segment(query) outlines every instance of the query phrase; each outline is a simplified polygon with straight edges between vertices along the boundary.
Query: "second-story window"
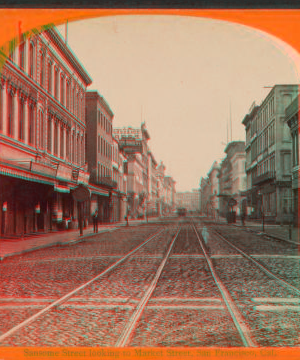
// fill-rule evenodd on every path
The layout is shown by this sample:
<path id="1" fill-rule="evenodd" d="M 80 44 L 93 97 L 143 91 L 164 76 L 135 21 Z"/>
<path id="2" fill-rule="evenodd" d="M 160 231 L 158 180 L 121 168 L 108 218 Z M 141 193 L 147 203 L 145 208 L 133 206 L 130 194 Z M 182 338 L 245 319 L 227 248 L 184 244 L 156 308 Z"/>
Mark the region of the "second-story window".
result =
<path id="1" fill-rule="evenodd" d="M 52 91 L 52 66 L 51 62 L 48 62 L 48 91 L 51 95 Z"/>
<path id="2" fill-rule="evenodd" d="M 57 121 L 55 121 L 54 126 L 54 155 L 58 156 L 58 140 L 59 142 L 58 135 L 58 126 Z"/>
<path id="3" fill-rule="evenodd" d="M 67 109 L 71 110 L 70 109 L 70 84 L 71 83 L 67 82 L 66 87 L 66 105 Z"/>
<path id="4" fill-rule="evenodd" d="M 59 73 L 58 69 L 55 69 L 55 97 L 58 101 L 59 87 Z"/>
<path id="5" fill-rule="evenodd" d="M 29 106 L 29 118 L 28 135 L 28 140 L 30 145 L 34 145 L 34 110 L 33 106 Z"/>
<path id="6" fill-rule="evenodd" d="M 70 160 L 70 132 L 68 128 L 66 131 L 66 159 L 69 160 Z"/>
<path id="7" fill-rule="evenodd" d="M 40 67 L 41 65 L 40 80 L 41 86 L 43 86 L 44 88 L 45 82 L 45 56 L 43 52 L 41 52 L 41 57 L 40 55 L 41 62 Z"/>
<path id="8" fill-rule="evenodd" d="M 64 79 L 62 75 L 60 78 L 60 101 L 63 106 L 65 104 L 64 91 L 65 93 L 64 83 Z"/>
<path id="9" fill-rule="evenodd" d="M 25 68 L 25 42 L 22 42 L 19 47 L 19 65 L 22 70 L 26 69 Z"/>
<path id="10" fill-rule="evenodd" d="M 52 147 L 52 121 L 50 116 L 49 115 L 47 126 L 48 124 L 47 129 L 47 149 L 49 153 L 51 153 Z"/>
<path id="11" fill-rule="evenodd" d="M 13 95 L 10 91 L 8 94 L 8 114 L 7 112 L 8 119 L 7 130 L 8 136 L 12 136 L 13 134 L 13 99 Z"/>
<path id="12" fill-rule="evenodd" d="M 40 148 L 44 148 L 44 116 L 42 111 L 40 111 L 39 119 L 40 123 Z"/>
<path id="13" fill-rule="evenodd" d="M 25 130 L 24 125 L 24 101 L 21 100 L 19 104 L 19 139 L 20 141 L 24 141 L 25 137 L 24 130 Z"/>
<path id="14" fill-rule="evenodd" d="M 30 43 L 29 50 L 29 75 L 32 79 L 34 76 L 35 65 L 34 62 L 34 47 L 33 43 Z"/>

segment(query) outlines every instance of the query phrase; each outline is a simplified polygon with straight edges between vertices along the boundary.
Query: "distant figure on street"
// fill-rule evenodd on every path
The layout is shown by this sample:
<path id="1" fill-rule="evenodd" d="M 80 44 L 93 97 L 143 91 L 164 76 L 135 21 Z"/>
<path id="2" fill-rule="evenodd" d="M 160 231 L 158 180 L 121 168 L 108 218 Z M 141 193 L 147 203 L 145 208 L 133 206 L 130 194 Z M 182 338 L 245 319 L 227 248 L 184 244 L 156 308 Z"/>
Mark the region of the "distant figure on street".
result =
<path id="1" fill-rule="evenodd" d="M 240 216 L 241 220 L 242 226 L 245 226 L 245 221 L 246 215 L 245 211 L 242 211 Z"/>
<path id="2" fill-rule="evenodd" d="M 129 222 L 128 213 L 125 217 L 126 222 L 127 222 L 126 226 L 129 226 Z"/>
<path id="3" fill-rule="evenodd" d="M 93 221 L 94 233 L 98 233 L 98 211 L 96 210 L 93 216 Z"/>

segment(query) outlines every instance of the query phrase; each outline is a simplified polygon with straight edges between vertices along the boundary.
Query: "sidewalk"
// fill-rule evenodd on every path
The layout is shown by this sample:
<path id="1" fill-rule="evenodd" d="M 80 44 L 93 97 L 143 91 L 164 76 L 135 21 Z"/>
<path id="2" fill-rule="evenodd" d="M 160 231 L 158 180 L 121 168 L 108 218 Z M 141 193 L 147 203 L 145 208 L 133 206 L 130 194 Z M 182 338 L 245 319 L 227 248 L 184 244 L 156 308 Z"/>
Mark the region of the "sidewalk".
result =
<path id="1" fill-rule="evenodd" d="M 299 238 L 300 240 L 300 228 L 291 227 L 291 239 L 289 234 L 290 229 L 288 225 L 265 224 L 264 225 L 264 232 L 263 229 L 262 222 L 246 221 L 244 227 L 254 232 L 268 235 L 268 236 L 287 241 L 290 241 L 294 243 L 300 243 Z M 227 224 L 226 218 L 219 218 L 216 222 L 216 224 Z M 238 218 L 236 222 L 228 225 L 233 225 L 238 227 L 242 227 L 241 222 Z"/>
<path id="2" fill-rule="evenodd" d="M 47 233 L 38 233 L 27 236 L 27 234 L 24 238 L 16 237 L 0 237 L 0 261 L 7 257 L 17 255 L 31 251 L 56 245 L 69 244 L 79 242 L 84 239 L 96 235 L 93 231 L 93 226 L 89 225 L 87 228 L 83 229 L 83 234 L 81 237 L 78 229 L 72 230 L 58 231 Z M 113 231 L 121 227 L 126 226 L 126 221 L 116 223 L 100 225 L 98 225 L 98 233 Z M 136 226 L 147 223 L 147 220 L 129 220 L 129 226 Z M 149 223 L 157 222 L 157 218 L 150 218 Z"/>

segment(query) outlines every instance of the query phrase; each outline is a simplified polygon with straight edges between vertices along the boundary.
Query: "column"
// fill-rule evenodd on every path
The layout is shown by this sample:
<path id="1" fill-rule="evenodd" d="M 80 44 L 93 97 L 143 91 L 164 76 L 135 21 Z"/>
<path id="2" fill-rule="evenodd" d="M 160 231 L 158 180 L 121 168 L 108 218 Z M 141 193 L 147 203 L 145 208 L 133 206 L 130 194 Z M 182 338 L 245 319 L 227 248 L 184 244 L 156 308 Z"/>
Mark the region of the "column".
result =
<path id="1" fill-rule="evenodd" d="M 18 132 L 19 128 L 18 130 L 19 114 L 19 91 L 18 89 L 14 92 L 13 99 L 13 125 L 12 123 L 13 131 L 13 135 L 12 137 L 18 140 L 19 135 Z"/>
<path id="2" fill-rule="evenodd" d="M 2 81 L 1 85 L 2 99 L 2 114 L 1 112 L 2 120 L 2 132 L 5 136 L 7 133 L 7 83 L 6 81 Z"/>

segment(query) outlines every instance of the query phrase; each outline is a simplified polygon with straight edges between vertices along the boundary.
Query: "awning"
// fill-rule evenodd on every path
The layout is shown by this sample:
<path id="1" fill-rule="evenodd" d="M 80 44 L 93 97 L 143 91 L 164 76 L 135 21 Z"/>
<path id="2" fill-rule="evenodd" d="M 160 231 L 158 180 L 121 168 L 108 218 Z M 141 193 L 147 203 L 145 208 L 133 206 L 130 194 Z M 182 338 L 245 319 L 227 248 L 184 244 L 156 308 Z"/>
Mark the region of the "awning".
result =
<path id="1" fill-rule="evenodd" d="M 89 184 L 88 187 L 92 194 L 101 195 L 101 196 L 105 196 L 109 197 L 109 191 L 106 190 L 98 187 L 95 187 Z"/>
<path id="2" fill-rule="evenodd" d="M 54 185 L 54 182 L 39 175 L 30 173 L 27 172 L 22 169 L 17 168 L 11 169 L 13 168 L 4 167 L 2 164 L 0 167 L 0 174 L 6 176 L 10 176 L 16 178 L 34 182 L 37 182 L 49 185 Z"/>
<path id="3" fill-rule="evenodd" d="M 54 185 L 54 191 L 62 193 L 70 193 L 70 188 L 68 186 L 60 185 Z"/>

